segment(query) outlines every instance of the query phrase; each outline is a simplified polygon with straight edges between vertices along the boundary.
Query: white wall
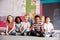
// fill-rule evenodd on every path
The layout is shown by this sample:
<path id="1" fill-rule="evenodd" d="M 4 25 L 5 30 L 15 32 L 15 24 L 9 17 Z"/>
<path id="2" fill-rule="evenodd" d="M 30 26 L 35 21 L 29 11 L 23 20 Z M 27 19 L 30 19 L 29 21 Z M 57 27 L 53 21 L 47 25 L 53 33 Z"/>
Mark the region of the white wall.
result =
<path id="1" fill-rule="evenodd" d="M 23 16 L 24 15 L 26 11 L 23 10 L 21 6 L 23 0 L 0 0 L 0 16 L 5 16 L 9 15 L 18 16 L 16 15 L 20 16 Z"/>

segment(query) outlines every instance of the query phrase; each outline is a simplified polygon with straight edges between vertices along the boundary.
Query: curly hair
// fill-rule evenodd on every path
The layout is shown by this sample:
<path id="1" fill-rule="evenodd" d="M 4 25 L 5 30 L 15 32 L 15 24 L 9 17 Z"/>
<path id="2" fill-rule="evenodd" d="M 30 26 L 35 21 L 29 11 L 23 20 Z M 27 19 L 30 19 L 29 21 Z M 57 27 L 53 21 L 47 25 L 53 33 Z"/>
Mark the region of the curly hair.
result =
<path id="1" fill-rule="evenodd" d="M 18 23 L 17 20 L 17 18 L 19 18 L 21 23 L 22 21 L 20 17 L 21 16 L 18 16 L 15 18 L 15 22 Z"/>

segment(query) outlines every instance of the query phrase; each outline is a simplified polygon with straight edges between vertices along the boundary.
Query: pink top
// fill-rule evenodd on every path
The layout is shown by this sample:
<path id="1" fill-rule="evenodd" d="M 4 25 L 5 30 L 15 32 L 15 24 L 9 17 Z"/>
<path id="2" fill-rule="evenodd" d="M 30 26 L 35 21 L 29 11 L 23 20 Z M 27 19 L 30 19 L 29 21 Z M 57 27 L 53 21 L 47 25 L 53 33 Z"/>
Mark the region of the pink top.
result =
<path id="1" fill-rule="evenodd" d="M 13 23 L 9 23 L 8 26 L 8 30 L 11 30 L 12 29 L 14 24 Z M 14 28 L 14 30 L 15 30 L 15 29 Z"/>
<path id="2" fill-rule="evenodd" d="M 13 24 L 12 23 L 8 24 L 9 31 L 10 30 L 13 28 Z"/>

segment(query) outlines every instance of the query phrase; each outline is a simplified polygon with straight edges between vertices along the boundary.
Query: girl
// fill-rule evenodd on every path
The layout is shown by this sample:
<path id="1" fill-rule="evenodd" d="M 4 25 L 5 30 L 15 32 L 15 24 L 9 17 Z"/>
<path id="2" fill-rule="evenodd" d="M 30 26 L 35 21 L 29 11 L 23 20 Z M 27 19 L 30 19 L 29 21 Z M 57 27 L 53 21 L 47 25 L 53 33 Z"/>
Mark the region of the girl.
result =
<path id="1" fill-rule="evenodd" d="M 49 16 L 48 15 L 45 19 L 46 22 L 44 23 L 45 35 L 46 36 L 55 36 L 56 34 L 54 30 L 53 24 L 50 22 L 51 20 Z"/>
<path id="2" fill-rule="evenodd" d="M 18 16 L 15 18 L 16 26 L 15 24 L 16 28 L 16 32 L 20 32 L 20 28 L 22 24 L 22 20 L 21 20 L 20 16 Z"/>
<path id="3" fill-rule="evenodd" d="M 41 18 L 41 21 L 40 22 L 42 26 L 42 30 L 41 28 L 43 35 L 44 33 L 44 29 L 45 17 L 43 16 L 39 17 Z"/>
<path id="4" fill-rule="evenodd" d="M 7 16 L 6 27 L 7 27 L 6 30 L 6 35 L 15 35 L 15 25 L 14 18 L 10 15 Z"/>

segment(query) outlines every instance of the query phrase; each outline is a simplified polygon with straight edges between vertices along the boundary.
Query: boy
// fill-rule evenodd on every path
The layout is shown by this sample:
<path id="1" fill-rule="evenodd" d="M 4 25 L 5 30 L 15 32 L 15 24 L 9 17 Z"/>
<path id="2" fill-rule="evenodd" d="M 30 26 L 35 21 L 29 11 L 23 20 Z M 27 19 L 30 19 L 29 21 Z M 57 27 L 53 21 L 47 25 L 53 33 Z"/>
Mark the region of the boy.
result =
<path id="1" fill-rule="evenodd" d="M 41 24 L 40 21 L 40 16 L 36 15 L 35 18 L 35 23 L 32 25 L 31 30 L 31 35 L 34 36 L 41 36 L 42 38 L 43 35 L 41 31 L 43 31 L 40 29 L 43 29 Z"/>

